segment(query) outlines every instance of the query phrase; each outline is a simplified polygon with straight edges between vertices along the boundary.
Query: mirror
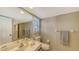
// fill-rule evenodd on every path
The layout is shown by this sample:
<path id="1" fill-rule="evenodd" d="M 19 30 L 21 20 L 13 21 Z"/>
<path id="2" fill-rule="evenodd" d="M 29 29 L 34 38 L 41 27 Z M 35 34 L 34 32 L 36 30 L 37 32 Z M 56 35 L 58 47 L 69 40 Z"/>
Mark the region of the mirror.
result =
<path id="1" fill-rule="evenodd" d="M 0 13 L 1 11 L 0 16 L 0 45 L 10 42 L 25 38 L 30 38 L 35 34 L 33 33 L 38 33 L 39 35 L 40 31 L 40 19 L 29 13 L 17 7 L 12 7 L 14 8 L 10 7 L 5 7 L 1 8 L 0 6 Z"/>

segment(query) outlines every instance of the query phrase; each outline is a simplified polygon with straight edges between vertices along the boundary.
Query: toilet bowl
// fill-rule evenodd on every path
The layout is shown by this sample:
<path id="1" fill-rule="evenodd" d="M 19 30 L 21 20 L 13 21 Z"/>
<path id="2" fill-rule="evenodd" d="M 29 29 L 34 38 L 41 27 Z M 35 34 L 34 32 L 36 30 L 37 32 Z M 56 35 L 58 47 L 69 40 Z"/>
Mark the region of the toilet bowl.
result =
<path id="1" fill-rule="evenodd" d="M 43 51 L 48 51 L 50 48 L 49 44 L 43 43 L 42 42 L 41 47 Z"/>
<path id="2" fill-rule="evenodd" d="M 42 43 L 41 45 L 41 49 L 44 51 L 46 51 L 50 50 L 50 41 L 48 40 L 46 40 L 46 43 Z"/>

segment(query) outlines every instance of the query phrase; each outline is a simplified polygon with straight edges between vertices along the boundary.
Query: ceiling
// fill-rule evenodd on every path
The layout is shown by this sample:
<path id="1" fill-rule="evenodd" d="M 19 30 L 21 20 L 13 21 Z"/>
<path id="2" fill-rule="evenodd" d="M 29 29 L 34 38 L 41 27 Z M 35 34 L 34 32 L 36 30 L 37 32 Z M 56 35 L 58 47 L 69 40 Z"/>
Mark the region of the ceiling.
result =
<path id="1" fill-rule="evenodd" d="M 52 17 L 57 15 L 66 14 L 66 13 L 71 13 L 71 12 L 79 11 L 79 8 L 78 7 L 33 7 L 33 8 L 23 7 L 26 10 L 30 12 L 33 14 L 37 15 L 39 18 L 43 19 L 44 18 Z M 7 16 L 13 18 L 15 21 L 20 23 L 20 22 L 27 22 L 27 21 L 32 21 L 33 19 L 32 19 L 32 15 L 29 14 L 30 14 L 20 8 L 17 7 L 0 7 L 0 15 L 4 15 L 4 16 Z M 23 12 L 20 11 L 23 11 Z M 24 12 L 24 13 L 23 12 Z"/>
<path id="2" fill-rule="evenodd" d="M 8 16 L 8 17 L 12 18 L 17 22 L 23 22 L 32 21 L 32 16 L 28 13 L 24 11 L 19 8 L 15 7 L 0 7 L 0 15 Z"/>
<path id="3" fill-rule="evenodd" d="M 46 18 L 58 15 L 69 13 L 77 11 L 79 11 L 79 7 L 34 7 L 30 10 L 26 8 L 24 9 L 26 9 L 33 13 L 39 17 L 42 18 Z"/>

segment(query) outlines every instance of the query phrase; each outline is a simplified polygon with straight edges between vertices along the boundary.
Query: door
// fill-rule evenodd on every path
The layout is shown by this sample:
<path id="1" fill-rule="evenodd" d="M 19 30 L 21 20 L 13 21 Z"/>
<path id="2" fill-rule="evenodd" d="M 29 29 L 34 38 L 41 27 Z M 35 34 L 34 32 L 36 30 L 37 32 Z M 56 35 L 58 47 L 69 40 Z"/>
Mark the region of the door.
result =
<path id="1" fill-rule="evenodd" d="M 12 20 L 8 18 L 2 17 L 0 17 L 0 44 L 2 44 L 12 41 Z"/>

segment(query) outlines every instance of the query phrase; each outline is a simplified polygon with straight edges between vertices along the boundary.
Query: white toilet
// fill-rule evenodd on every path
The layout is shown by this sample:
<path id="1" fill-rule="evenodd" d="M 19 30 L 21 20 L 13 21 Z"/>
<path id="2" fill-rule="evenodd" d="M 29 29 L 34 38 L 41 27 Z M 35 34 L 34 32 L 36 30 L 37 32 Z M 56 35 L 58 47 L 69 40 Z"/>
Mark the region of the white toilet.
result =
<path id="1" fill-rule="evenodd" d="M 42 43 L 41 45 L 41 49 L 44 51 L 49 51 L 50 49 L 50 41 L 48 40 L 47 39 L 46 43 Z"/>

